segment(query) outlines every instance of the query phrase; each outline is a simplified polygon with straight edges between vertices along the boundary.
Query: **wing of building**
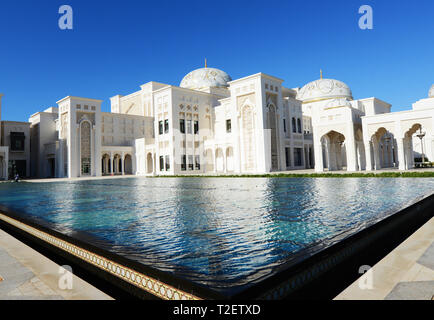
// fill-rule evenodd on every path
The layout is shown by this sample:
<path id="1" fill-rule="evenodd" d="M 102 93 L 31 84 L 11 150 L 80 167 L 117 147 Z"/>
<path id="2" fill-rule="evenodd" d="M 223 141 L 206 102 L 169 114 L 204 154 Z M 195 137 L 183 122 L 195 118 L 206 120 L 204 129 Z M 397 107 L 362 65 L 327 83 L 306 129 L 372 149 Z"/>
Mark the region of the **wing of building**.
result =
<path id="1" fill-rule="evenodd" d="M 2 143 L 0 149 L 0 172 L 4 178 L 13 175 L 17 169 L 10 166 L 11 159 L 25 159 L 25 176 L 42 177 L 75 177 L 125 174 L 148 175 L 228 174 L 250 174 L 314 168 L 317 172 L 339 170 L 356 171 L 395 167 L 404 170 L 413 168 L 416 161 L 434 161 L 434 86 L 430 89 L 428 98 L 416 102 L 410 111 L 390 112 L 391 105 L 374 97 L 354 101 L 351 89 L 342 81 L 321 78 L 300 88 L 287 88 L 282 86 L 283 80 L 260 72 L 234 81 L 222 70 L 206 67 L 189 72 L 178 86 L 152 82 L 140 86 L 140 90 L 125 96 L 117 95 L 111 98 L 111 112 L 101 112 L 101 100 L 70 96 L 57 101 L 57 106 L 31 115 L 28 123 L 22 123 L 22 130 L 8 122 L 2 122 Z M 24 147 L 20 158 L 10 147 L 21 140 Z"/>

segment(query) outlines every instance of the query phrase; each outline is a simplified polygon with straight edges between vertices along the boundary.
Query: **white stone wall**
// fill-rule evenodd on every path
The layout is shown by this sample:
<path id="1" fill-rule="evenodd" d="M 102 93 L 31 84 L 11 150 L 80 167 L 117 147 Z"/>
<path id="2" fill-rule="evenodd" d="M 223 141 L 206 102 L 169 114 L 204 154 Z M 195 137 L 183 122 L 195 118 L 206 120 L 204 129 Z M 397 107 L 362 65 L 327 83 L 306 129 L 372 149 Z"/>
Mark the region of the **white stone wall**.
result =
<path id="1" fill-rule="evenodd" d="M 322 79 L 311 82 L 301 89 L 283 88 L 281 79 L 261 73 L 227 82 L 227 87 L 190 89 L 154 82 L 150 82 L 140 86 L 140 90 L 124 96 L 118 95 L 110 98 L 111 112 L 101 112 L 101 100 L 73 97 L 67 97 L 57 102 L 59 108 L 35 114 L 29 119 L 32 123 L 32 141 L 35 141 L 37 155 L 31 157 L 37 162 L 35 170 L 40 177 L 47 174 L 47 150 L 56 150 L 56 176 L 81 177 L 81 166 L 82 140 L 80 126 L 85 120 L 91 123 L 90 145 L 91 165 L 91 175 L 96 176 L 103 174 L 125 174 L 125 168 L 137 175 L 155 175 L 246 173 L 256 173 L 309 168 L 315 164 L 316 171 L 344 169 L 350 171 L 379 169 L 383 166 L 395 165 L 402 169 L 412 168 L 414 155 L 421 151 L 420 141 L 415 140 L 416 132 L 421 126 L 426 134 L 424 141 L 424 152 L 430 160 L 434 159 L 434 98 L 423 99 L 415 103 L 411 111 L 390 113 L 391 105 L 377 98 L 353 100 L 352 92 L 345 83 L 331 79 Z M 180 119 L 185 120 L 185 133 L 180 132 Z M 199 131 L 194 135 L 194 120 L 199 122 Z M 186 156 L 186 171 L 182 167 L 182 158 Z M 160 120 L 163 125 L 163 133 L 159 132 Z M 160 171 L 160 157 L 163 157 L 163 166 Z M 188 132 L 189 121 L 191 121 L 191 133 Z M 188 167 L 192 159 L 193 171 Z M 195 168 L 199 159 L 200 169 Z M 226 128 L 230 120 L 230 131 Z M 118 167 L 121 158 L 122 167 Z"/>

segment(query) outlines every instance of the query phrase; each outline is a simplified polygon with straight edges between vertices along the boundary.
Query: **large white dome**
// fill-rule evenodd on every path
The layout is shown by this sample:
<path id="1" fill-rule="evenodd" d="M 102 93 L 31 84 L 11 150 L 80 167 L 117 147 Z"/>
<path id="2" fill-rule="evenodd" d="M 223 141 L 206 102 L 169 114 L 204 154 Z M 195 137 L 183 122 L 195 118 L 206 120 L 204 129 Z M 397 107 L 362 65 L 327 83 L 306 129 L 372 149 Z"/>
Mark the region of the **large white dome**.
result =
<path id="1" fill-rule="evenodd" d="M 429 92 L 428 97 L 430 98 L 434 98 L 434 84 L 433 84 L 430 89 Z"/>
<path id="2" fill-rule="evenodd" d="M 343 82 L 338 80 L 332 79 L 318 79 L 320 80 L 313 81 L 307 84 L 300 89 L 297 95 L 296 99 L 306 102 L 317 100 L 321 100 L 335 98 L 347 98 L 352 100 L 352 93 L 349 87 Z"/>
<path id="3" fill-rule="evenodd" d="M 221 70 L 214 68 L 201 68 L 193 71 L 187 74 L 182 80 L 180 84 L 180 87 L 197 90 L 208 87 L 228 87 L 228 82 L 232 80 L 230 76 L 225 72 Z"/>

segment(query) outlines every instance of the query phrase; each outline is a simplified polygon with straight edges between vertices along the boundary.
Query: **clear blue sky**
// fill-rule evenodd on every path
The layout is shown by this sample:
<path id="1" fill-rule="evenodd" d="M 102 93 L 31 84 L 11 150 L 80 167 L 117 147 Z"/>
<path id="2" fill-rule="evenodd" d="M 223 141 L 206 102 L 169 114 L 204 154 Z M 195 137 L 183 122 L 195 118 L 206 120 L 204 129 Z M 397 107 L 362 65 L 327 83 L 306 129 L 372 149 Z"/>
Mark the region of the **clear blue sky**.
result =
<path id="1" fill-rule="evenodd" d="M 5 94 L 3 101 L 2 120 L 27 121 L 30 114 L 54 105 L 56 101 L 70 94 L 103 100 L 103 111 L 109 111 L 109 98 L 117 94 L 128 94 L 139 89 L 140 85 L 152 80 L 177 85 L 189 71 L 203 66 L 205 56 L 209 66 L 223 69 L 234 79 L 255 73 L 262 72 L 282 78 L 286 87 L 298 87 L 319 77 L 319 69 L 323 69 L 324 77 L 342 80 L 350 86 L 356 99 L 374 96 L 391 103 L 394 111 L 407 109 L 418 99 L 427 97 L 428 88 L 434 83 L 434 0 L 394 1 L 337 0 L 317 1 L 242 1 L 238 0 L 200 1 L 86 1 L 64 0 L 14 1 L 0 1 L 0 92 Z M 63 4 L 71 5 L 74 11 L 74 28 L 71 32 L 58 29 L 58 8 Z M 362 30 L 358 28 L 358 8 L 364 4 L 372 5 L 374 12 L 374 30 Z"/>

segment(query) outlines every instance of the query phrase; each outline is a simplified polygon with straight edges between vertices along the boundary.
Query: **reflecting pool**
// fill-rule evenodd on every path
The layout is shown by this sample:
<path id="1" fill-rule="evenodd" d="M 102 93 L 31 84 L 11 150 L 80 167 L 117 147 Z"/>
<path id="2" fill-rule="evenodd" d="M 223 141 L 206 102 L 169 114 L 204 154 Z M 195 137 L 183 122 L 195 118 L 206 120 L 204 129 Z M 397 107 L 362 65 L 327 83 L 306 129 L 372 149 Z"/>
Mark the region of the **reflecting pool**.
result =
<path id="1" fill-rule="evenodd" d="M 235 292 L 270 275 L 284 263 L 300 260 L 388 216 L 434 191 L 434 179 L 378 178 L 130 178 L 42 183 L 0 183 L 0 204 L 14 210 L 25 213 L 26 217 L 57 231 L 76 238 L 84 237 L 94 245 L 161 270 L 175 274 L 206 286 L 223 293 Z"/>

